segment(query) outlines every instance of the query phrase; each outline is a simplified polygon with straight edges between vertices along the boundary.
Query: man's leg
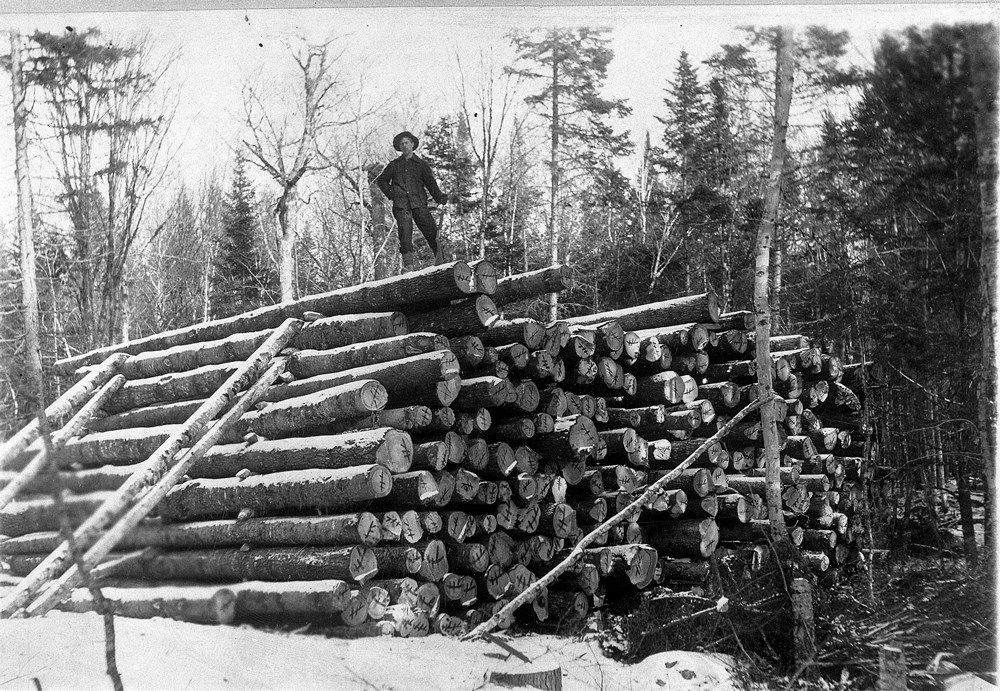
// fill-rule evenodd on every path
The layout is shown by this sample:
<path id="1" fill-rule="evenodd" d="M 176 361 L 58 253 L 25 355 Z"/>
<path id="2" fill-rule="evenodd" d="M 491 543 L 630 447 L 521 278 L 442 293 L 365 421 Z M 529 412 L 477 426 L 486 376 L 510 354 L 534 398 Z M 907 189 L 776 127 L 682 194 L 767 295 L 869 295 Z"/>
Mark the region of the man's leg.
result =
<path id="1" fill-rule="evenodd" d="M 426 207 L 412 209 L 412 216 L 413 220 L 425 238 L 430 248 L 436 259 L 438 258 L 437 226 L 434 218 L 430 210 Z"/>
<path id="2" fill-rule="evenodd" d="M 394 206 L 392 212 L 396 222 L 400 248 L 404 269 L 411 269 L 414 263 L 414 255 L 412 242 L 413 218 L 411 210 L 407 209 L 398 208 Z"/>

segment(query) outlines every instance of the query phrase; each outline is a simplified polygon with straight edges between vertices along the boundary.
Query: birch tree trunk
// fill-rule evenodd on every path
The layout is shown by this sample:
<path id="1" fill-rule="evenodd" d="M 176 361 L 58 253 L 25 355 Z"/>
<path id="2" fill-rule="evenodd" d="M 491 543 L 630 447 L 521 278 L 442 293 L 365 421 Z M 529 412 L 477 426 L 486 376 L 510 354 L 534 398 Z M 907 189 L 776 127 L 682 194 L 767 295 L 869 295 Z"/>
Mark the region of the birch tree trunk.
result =
<path id="1" fill-rule="evenodd" d="M 31 194 L 28 168 L 26 92 L 21 71 L 20 54 L 20 36 L 12 31 L 10 36 L 11 54 L 11 66 L 15 145 L 15 173 L 17 188 L 17 221 L 20 249 L 21 287 L 21 300 L 25 329 L 26 368 L 32 394 L 39 394 L 43 389 L 39 333 L 40 333 L 37 282 L 35 262 L 33 220 L 31 210 Z M 35 409 L 44 416 L 44 402 L 38 399 Z"/>
<path id="2" fill-rule="evenodd" d="M 764 211 L 757 235 L 755 254 L 754 307 L 756 322 L 756 355 L 759 398 L 765 401 L 760 412 L 766 462 L 766 501 L 772 538 L 777 542 L 787 541 L 787 531 L 782 510 L 780 470 L 779 442 L 772 384 L 770 346 L 771 320 L 768 285 L 771 248 L 780 199 L 780 186 L 786 149 L 786 140 L 793 81 L 792 40 L 792 27 L 778 27 L 776 39 L 776 78 L 773 138 L 764 203 Z"/>
<path id="3" fill-rule="evenodd" d="M 559 112 L 559 61 L 554 61 L 552 66 L 551 101 L 551 112 L 552 116 L 551 129 L 550 209 L 550 265 L 558 264 L 559 226 L 557 215 L 559 186 L 560 180 L 558 162 L 559 132 L 560 125 Z M 558 293 L 549 293 L 549 321 L 554 321 L 558 319 Z"/>
<path id="4" fill-rule="evenodd" d="M 297 238 L 298 193 L 296 186 L 292 185 L 285 188 L 278 203 L 277 214 L 280 229 L 279 246 L 279 284 L 282 301 L 294 300 L 297 296 L 295 281 L 295 249 Z"/>
<path id="5" fill-rule="evenodd" d="M 997 32 L 994 26 L 984 25 L 972 48 L 972 78 L 976 105 L 975 121 L 982 232 L 980 262 L 981 322 L 981 342 L 978 387 L 978 418 L 986 488 L 985 530 L 987 546 L 991 545 L 995 537 L 996 483 L 995 471 L 996 413 L 995 409 L 997 337 L 996 302 L 997 280 L 995 263 L 998 244 L 996 182 L 997 172 L 997 139 L 998 135 L 996 74 L 998 69 Z"/>

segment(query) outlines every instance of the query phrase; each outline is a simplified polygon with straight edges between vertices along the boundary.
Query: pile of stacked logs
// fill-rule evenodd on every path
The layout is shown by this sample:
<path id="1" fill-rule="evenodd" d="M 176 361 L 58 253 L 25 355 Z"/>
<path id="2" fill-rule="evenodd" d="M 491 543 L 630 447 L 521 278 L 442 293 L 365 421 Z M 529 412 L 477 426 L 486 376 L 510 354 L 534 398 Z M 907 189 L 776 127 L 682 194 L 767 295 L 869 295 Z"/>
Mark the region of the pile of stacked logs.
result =
<path id="1" fill-rule="evenodd" d="M 71 524 L 81 524 L 263 342 L 280 319 L 298 317 L 308 322 L 282 354 L 286 373 L 160 503 L 155 514 L 128 534 L 95 574 L 111 585 L 104 595 L 119 613 L 215 622 L 303 618 L 321 622 L 342 636 L 460 634 L 491 616 L 567 555 L 579 538 L 622 509 L 757 397 L 751 317 L 746 311 L 720 315 L 714 294 L 707 293 L 549 323 L 509 316 L 528 300 L 573 286 L 568 267 L 558 266 L 500 279 L 489 262 L 454 262 L 88 353 L 59 364 L 81 377 L 112 351 L 130 355 L 118 371 L 128 380 L 87 429 L 57 456 L 61 473 L 40 476 L 0 512 L 0 561 L 11 574 L 24 577 L 59 543 L 59 516 L 50 497 L 54 483 L 65 489 L 63 507 Z M 565 624 L 612 600 L 657 584 L 698 596 L 708 580 L 712 553 L 724 551 L 759 566 L 767 537 L 760 416 L 752 415 L 733 428 L 643 507 L 585 551 L 584 558 L 516 615 L 530 621 Z M 792 538 L 816 571 L 836 570 L 854 558 L 862 490 L 861 406 L 854 392 L 858 371 L 802 335 L 771 338 L 780 423 L 782 500 Z M 59 607 L 93 609 L 88 592 L 81 589 Z M 0 475 L 0 485 L 12 481 L 17 468 Z"/>

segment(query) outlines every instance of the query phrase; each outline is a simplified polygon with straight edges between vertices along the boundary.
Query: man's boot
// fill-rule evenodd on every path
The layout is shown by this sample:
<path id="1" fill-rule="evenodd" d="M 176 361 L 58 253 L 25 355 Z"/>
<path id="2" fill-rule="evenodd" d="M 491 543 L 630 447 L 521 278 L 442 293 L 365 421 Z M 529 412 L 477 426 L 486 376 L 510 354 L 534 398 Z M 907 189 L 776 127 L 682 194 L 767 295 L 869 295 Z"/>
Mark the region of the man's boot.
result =
<path id="1" fill-rule="evenodd" d="M 411 251 L 412 252 L 403 253 L 402 255 L 403 273 L 408 272 L 414 270 L 416 266 L 417 259 L 415 253 Z"/>

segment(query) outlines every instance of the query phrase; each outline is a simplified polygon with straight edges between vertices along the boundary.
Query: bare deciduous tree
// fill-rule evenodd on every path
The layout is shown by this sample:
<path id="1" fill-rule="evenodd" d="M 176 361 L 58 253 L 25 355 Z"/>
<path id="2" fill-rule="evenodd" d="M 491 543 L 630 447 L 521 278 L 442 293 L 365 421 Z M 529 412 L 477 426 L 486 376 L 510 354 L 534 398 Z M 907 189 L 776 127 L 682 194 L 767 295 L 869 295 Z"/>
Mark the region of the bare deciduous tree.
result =
<path id="1" fill-rule="evenodd" d="M 177 54 L 159 54 L 147 38 L 137 38 L 118 43 L 105 41 L 95 29 L 58 34 L 34 33 L 28 84 L 39 89 L 46 107 L 36 108 L 40 141 L 58 180 L 57 208 L 66 213 L 72 225 L 72 257 L 79 330 L 85 347 L 105 340 L 128 339 L 125 280 L 132 249 L 144 228 L 149 204 L 164 176 L 171 153 L 165 142 L 176 107 L 176 97 L 164 85 Z"/>
<path id="2" fill-rule="evenodd" d="M 479 257 L 484 258 L 486 251 L 486 233 L 490 202 L 495 186 L 503 132 L 515 100 L 517 79 L 510 73 L 498 67 L 493 55 L 480 52 L 477 75 L 468 78 L 457 55 L 456 60 L 460 75 L 459 92 L 461 114 L 468 132 L 470 147 L 478 168 L 480 192 L 479 245 Z"/>
<path id="3" fill-rule="evenodd" d="M 244 123 L 248 134 L 244 144 L 253 162 L 279 185 L 280 190 L 274 209 L 280 230 L 278 260 L 281 300 L 296 298 L 295 269 L 296 244 L 299 233 L 302 179 L 311 172 L 325 170 L 333 165 L 333 157 L 329 151 L 331 135 L 334 128 L 356 121 L 370 112 L 343 115 L 342 111 L 350 95 L 344 90 L 345 78 L 339 67 L 345 49 L 336 47 L 334 38 L 319 44 L 305 44 L 298 48 L 289 47 L 297 69 L 298 82 L 294 88 L 294 108 L 290 109 L 288 100 L 284 99 L 271 109 L 262 89 L 248 83 L 243 89 Z"/>

